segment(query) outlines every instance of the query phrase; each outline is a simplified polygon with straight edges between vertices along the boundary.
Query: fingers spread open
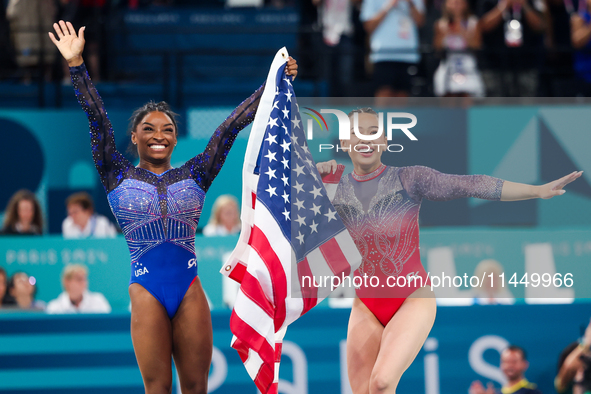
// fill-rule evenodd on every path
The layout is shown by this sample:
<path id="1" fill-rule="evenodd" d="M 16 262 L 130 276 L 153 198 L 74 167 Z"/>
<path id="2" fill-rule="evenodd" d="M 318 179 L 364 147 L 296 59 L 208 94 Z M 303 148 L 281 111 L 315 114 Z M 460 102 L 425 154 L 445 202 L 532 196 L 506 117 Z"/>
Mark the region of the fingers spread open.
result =
<path id="1" fill-rule="evenodd" d="M 70 34 L 67 27 L 65 22 L 62 19 L 61 21 L 60 19 L 59 24 L 64 36 L 68 35 Z"/>
<path id="2" fill-rule="evenodd" d="M 55 37 L 53 33 L 50 32 L 48 33 L 50 38 L 52 42 L 56 45 L 58 44 L 58 40 Z"/>

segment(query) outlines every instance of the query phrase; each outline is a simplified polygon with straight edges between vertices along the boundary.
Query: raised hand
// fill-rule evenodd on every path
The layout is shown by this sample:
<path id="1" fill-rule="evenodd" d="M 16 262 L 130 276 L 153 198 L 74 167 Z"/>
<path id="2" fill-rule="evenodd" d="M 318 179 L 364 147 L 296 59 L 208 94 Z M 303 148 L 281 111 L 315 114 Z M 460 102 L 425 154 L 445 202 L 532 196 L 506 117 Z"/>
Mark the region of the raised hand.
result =
<path id="1" fill-rule="evenodd" d="M 285 69 L 286 75 L 291 75 L 293 76 L 292 80 L 295 80 L 296 77 L 298 72 L 298 66 L 296 60 L 294 59 L 290 56 L 287 62 L 287 64 Z"/>
<path id="2" fill-rule="evenodd" d="M 578 178 L 582 175 L 583 171 L 576 171 L 559 179 L 541 186 L 539 192 L 539 197 L 544 199 L 548 199 L 565 193 L 564 187 Z"/>
<path id="3" fill-rule="evenodd" d="M 57 23 L 54 23 L 53 26 L 59 39 L 58 41 L 52 32 L 48 33 L 51 40 L 56 46 L 70 67 L 80 66 L 83 62 L 82 55 L 85 43 L 84 34 L 85 27 L 81 27 L 77 36 L 72 23 L 61 20 Z"/>

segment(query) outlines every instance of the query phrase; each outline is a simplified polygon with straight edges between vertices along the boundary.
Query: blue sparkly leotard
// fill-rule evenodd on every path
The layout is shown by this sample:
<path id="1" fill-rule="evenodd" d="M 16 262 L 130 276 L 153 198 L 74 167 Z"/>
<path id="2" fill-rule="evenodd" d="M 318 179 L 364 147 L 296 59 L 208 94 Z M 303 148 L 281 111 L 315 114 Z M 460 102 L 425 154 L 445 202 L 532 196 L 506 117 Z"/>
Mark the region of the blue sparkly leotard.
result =
<path id="1" fill-rule="evenodd" d="M 186 292 L 197 276 L 197 264 L 195 254 L 195 233 L 200 216 L 206 192 L 221 169 L 227 155 L 239 131 L 253 121 L 263 89 L 262 86 L 250 97 L 237 107 L 234 111 L 215 131 L 204 152 L 196 156 L 180 167 L 158 174 L 134 166 L 116 149 L 113 131 L 101 98 L 93 85 L 84 65 L 69 68 L 77 99 L 88 116 L 93 158 L 112 210 L 125 236 L 131 255 L 131 283 L 138 283 L 148 290 L 165 307 L 170 319 L 174 316 Z"/>

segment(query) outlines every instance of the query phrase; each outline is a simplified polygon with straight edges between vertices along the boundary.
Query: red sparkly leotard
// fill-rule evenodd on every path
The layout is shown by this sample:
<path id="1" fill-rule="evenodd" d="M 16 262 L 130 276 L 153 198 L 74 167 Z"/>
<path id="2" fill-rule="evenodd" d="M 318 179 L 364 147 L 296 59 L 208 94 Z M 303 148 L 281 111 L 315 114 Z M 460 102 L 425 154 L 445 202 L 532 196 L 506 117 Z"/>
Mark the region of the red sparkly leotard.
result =
<path id="1" fill-rule="evenodd" d="M 349 174 L 341 178 L 332 201 L 334 206 L 350 233 L 363 259 L 361 265 L 354 274 L 359 276 L 376 277 L 371 286 L 369 280 L 357 290 L 357 295 L 377 318 L 385 326 L 400 307 L 403 301 L 418 288 L 429 284 L 427 274 L 420 261 L 418 217 L 422 199 L 445 201 L 465 197 L 473 197 L 490 200 L 500 200 L 503 180 L 484 175 L 455 175 L 445 174 L 424 166 L 400 167 L 388 167 L 383 165 L 372 173 L 361 177 L 354 174 Z M 397 280 L 401 275 L 407 278 L 418 276 L 421 280 Z M 390 286 L 395 283 L 400 285 Z"/>

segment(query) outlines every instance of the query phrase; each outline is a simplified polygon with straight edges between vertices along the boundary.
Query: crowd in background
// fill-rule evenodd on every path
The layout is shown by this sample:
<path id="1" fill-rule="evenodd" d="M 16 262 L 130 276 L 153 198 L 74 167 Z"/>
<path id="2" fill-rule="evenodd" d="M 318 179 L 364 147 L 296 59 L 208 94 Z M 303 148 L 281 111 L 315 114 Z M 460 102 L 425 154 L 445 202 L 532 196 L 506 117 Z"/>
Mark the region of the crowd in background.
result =
<path id="1" fill-rule="evenodd" d="M 299 2 L 282 0 L 263 2 L 269 7 L 280 9 L 291 6 L 297 9 L 301 18 L 298 54 L 303 76 L 327 80 L 330 96 L 373 96 L 382 97 L 417 96 L 564 96 L 589 95 L 591 85 L 591 1 L 585 0 L 303 0 Z M 0 68 L 9 68 L 11 62 L 19 67 L 15 73 L 22 82 L 30 84 L 34 75 L 50 80 L 68 81 L 67 69 L 60 61 L 46 35 L 54 21 L 61 19 L 69 20 L 76 26 L 86 26 L 86 46 L 85 59 L 95 82 L 104 77 L 108 22 L 119 10 L 184 6 L 191 4 L 177 0 L 5 0 L 5 12 L 1 16 L 0 41 L 3 45 Z M 213 0 L 201 3 L 200 7 L 223 7 L 224 1 Z"/>

